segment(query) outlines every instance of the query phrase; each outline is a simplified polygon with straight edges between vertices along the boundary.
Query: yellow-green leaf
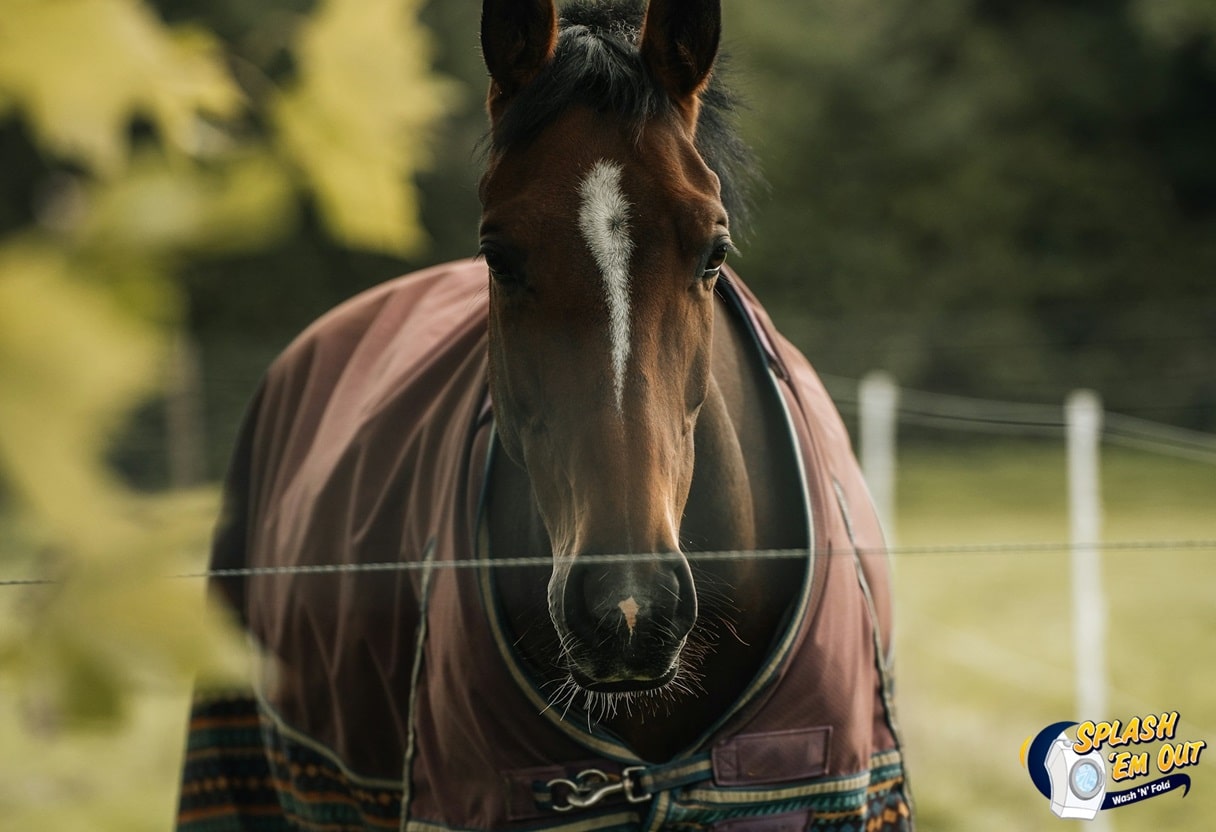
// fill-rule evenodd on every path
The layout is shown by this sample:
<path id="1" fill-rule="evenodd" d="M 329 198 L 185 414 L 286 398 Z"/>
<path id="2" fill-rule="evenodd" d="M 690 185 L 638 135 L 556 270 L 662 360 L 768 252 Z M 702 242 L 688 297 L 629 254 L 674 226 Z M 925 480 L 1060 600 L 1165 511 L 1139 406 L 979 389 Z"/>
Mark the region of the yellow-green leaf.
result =
<path id="1" fill-rule="evenodd" d="M 196 143 L 196 121 L 200 112 L 230 116 L 239 104 L 238 93 L 220 62 L 215 41 L 199 31 L 171 31 L 139 0 L 8 0 L 0 21 L 0 101 L 9 98 L 24 110 L 42 142 L 57 154 L 77 159 L 104 175 L 120 171 L 127 155 L 127 128 L 133 115 L 139 114 L 151 119 L 171 146 L 190 152 Z"/>
<path id="2" fill-rule="evenodd" d="M 180 251 L 213 253 L 239 251 L 266 245 L 283 234 L 294 207 L 290 178 L 282 166 L 266 153 L 257 152 L 230 159 L 226 165 L 202 168 L 191 164 L 169 165 L 160 157 L 148 156 L 136 159 L 126 176 L 91 187 L 87 193 L 88 209 L 81 231 L 80 247 L 90 250 L 161 252 Z"/>
<path id="3" fill-rule="evenodd" d="M 431 78 L 428 68 L 429 46 L 417 21 L 415 0 L 323 0 L 317 13 L 304 25 L 297 50 L 301 76 L 297 85 L 281 96 L 273 112 L 280 142 L 314 193 L 325 221 L 338 238 L 351 245 L 401 254 L 416 248 L 422 241 L 417 194 L 409 178 L 424 164 L 428 126 L 446 109 L 447 87 Z"/>
<path id="4" fill-rule="evenodd" d="M 57 533 L 56 543 L 81 552 L 96 551 L 96 544 L 116 522 L 104 454 L 106 438 L 135 400 L 157 386 L 165 343 L 161 334 L 135 315 L 113 303 L 105 288 L 79 279 L 64 252 L 33 241 L 19 241 L 0 247 L 0 378 L 0 472 L 16 496 Z"/>

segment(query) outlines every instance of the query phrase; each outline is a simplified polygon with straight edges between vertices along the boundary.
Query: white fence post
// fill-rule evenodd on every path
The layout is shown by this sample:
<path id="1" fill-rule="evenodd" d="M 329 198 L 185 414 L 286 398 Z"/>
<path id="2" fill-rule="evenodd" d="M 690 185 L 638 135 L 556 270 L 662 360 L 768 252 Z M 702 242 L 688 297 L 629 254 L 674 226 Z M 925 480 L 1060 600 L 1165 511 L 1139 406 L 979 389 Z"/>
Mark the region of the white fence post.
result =
<path id="1" fill-rule="evenodd" d="M 1067 442 L 1071 551 L 1074 660 L 1078 720 L 1106 720 L 1105 653 L 1106 614 L 1102 588 L 1100 546 L 1101 508 L 1099 470 L 1099 447 L 1103 417 L 1101 400 L 1094 391 L 1078 390 L 1070 394 L 1066 402 Z"/>
<path id="2" fill-rule="evenodd" d="M 860 454 L 862 470 L 870 491 L 888 546 L 896 546 L 895 502 L 896 444 L 899 389 L 892 376 L 882 371 L 872 371 L 860 380 L 858 389 Z"/>
<path id="3" fill-rule="evenodd" d="M 166 413 L 169 481 L 172 488 L 184 488 L 198 484 L 204 478 L 204 439 L 201 358 L 193 340 L 186 332 L 182 331 L 174 337 L 166 394 Z"/>

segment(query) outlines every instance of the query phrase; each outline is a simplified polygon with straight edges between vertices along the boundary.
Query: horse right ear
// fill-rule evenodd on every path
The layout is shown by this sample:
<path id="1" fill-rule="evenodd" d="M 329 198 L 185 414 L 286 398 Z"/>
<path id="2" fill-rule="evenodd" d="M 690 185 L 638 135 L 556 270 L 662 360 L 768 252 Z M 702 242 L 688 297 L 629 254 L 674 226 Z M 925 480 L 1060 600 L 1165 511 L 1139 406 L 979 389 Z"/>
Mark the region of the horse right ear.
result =
<path id="1" fill-rule="evenodd" d="M 721 0 L 650 0 L 642 32 L 640 51 L 647 64 L 677 103 L 690 104 L 705 88 L 717 54 L 721 32 Z"/>
<path id="2" fill-rule="evenodd" d="M 484 0 L 481 23 L 481 41 L 484 61 L 491 77 L 489 100 L 492 113 L 496 109 L 495 105 L 507 101 L 531 81 L 552 58 L 556 47 L 558 23 L 556 10 L 553 0 Z"/>

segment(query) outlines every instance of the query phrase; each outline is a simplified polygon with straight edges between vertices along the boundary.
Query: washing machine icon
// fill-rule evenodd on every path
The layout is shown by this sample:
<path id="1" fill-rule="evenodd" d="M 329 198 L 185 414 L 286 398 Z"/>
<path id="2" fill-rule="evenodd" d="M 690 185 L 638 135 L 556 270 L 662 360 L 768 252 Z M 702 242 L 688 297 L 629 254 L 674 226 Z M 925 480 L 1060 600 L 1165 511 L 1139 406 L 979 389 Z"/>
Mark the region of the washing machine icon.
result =
<path id="1" fill-rule="evenodd" d="M 1101 808 L 1106 790 L 1106 775 L 1105 764 L 1099 751 L 1094 750 L 1084 755 L 1078 754 L 1073 750 L 1073 742 L 1064 731 L 1051 744 L 1044 763 L 1050 783 L 1052 811 L 1060 818 L 1092 820 Z"/>

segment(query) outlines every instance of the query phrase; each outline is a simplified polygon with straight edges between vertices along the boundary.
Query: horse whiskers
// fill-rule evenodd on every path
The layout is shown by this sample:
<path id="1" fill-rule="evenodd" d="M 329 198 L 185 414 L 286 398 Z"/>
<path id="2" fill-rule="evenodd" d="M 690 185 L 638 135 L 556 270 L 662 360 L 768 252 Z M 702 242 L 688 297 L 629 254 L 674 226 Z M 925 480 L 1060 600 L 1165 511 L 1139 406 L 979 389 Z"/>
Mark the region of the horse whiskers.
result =
<path id="1" fill-rule="evenodd" d="M 674 677 L 660 688 L 641 691 L 604 692 L 587 690 L 577 683 L 572 672 L 605 647 L 620 638 L 619 627 L 597 626 L 595 644 L 589 644 L 568 631 L 557 638 L 552 667 L 562 675 L 550 679 L 542 685 L 547 702 L 541 713 L 560 708 L 563 722 L 576 705 L 581 705 L 590 729 L 595 725 L 624 716 L 629 718 L 670 715 L 683 699 L 705 694 L 704 677 L 699 670 L 705 660 L 715 649 L 723 633 L 743 644 L 733 619 L 738 612 L 719 579 L 714 576 L 699 585 L 699 597 L 703 604 L 695 626 L 685 639 Z M 671 642 L 680 638 L 671 621 L 656 622 L 652 634 L 660 640 Z"/>
<path id="2" fill-rule="evenodd" d="M 694 579 L 697 586 L 697 596 L 701 605 L 713 608 L 724 608 L 736 613 L 740 610 L 734 603 L 733 598 L 735 589 L 731 583 L 723 578 L 711 572 L 698 569 L 694 571 Z"/>
<path id="3" fill-rule="evenodd" d="M 565 720 L 581 693 L 583 699 L 582 704 L 590 731 L 594 725 L 611 720 L 622 714 L 630 718 L 636 714 L 644 720 L 646 716 L 670 715 L 680 700 L 686 697 L 699 695 L 705 692 L 703 675 L 695 669 L 713 648 L 713 638 L 699 626 L 690 636 L 679 658 L 676 674 L 662 687 L 650 690 L 613 692 L 593 691 L 582 688 L 569 673 L 565 678 L 551 682 L 557 686 L 548 698 L 548 703 L 541 713 L 555 707 L 562 707 L 561 720 Z M 568 670 L 574 665 L 575 657 L 568 651 L 563 651 L 560 661 Z"/>
<path id="4" fill-rule="evenodd" d="M 736 624 L 736 619 L 742 612 L 734 602 L 731 592 L 732 587 L 729 582 L 714 574 L 698 570 L 696 577 L 698 589 L 698 599 L 701 603 L 702 613 L 697 626 L 702 626 L 716 638 L 722 628 L 741 645 L 750 646 L 748 642 L 740 636 Z"/>
<path id="5" fill-rule="evenodd" d="M 578 645 L 578 638 L 572 633 L 566 633 L 560 637 L 558 644 L 559 661 L 564 659 L 568 662 L 572 660 L 572 653 Z"/>
<path id="6" fill-rule="evenodd" d="M 667 704 L 666 712 L 670 714 L 670 705 L 675 702 L 671 692 L 675 679 L 662 688 L 652 691 L 612 692 L 584 691 L 584 708 L 587 715 L 589 726 L 593 723 L 601 723 L 613 719 L 623 712 L 625 716 L 632 717 L 636 706 L 639 714 L 644 720 L 646 715 L 658 714 L 660 704 Z"/>
<path id="7" fill-rule="evenodd" d="M 564 703 L 564 707 L 560 719 L 565 720 L 577 694 L 581 689 L 570 675 L 561 681 L 560 685 L 548 699 L 548 703 L 545 708 L 541 710 L 540 714 L 546 713 L 549 709 Z"/>
<path id="8" fill-rule="evenodd" d="M 737 642 L 746 647 L 751 645 L 740 636 L 733 621 L 723 618 L 720 623 Z"/>

